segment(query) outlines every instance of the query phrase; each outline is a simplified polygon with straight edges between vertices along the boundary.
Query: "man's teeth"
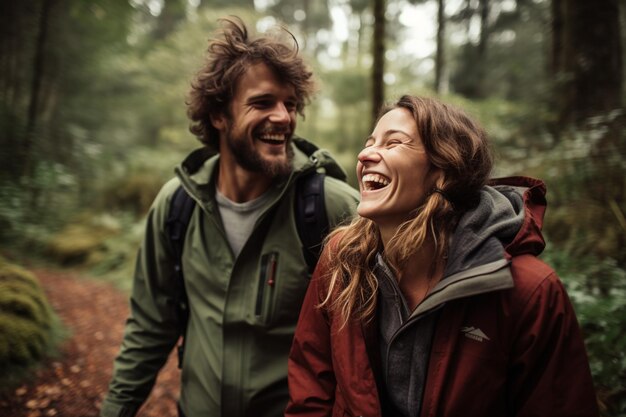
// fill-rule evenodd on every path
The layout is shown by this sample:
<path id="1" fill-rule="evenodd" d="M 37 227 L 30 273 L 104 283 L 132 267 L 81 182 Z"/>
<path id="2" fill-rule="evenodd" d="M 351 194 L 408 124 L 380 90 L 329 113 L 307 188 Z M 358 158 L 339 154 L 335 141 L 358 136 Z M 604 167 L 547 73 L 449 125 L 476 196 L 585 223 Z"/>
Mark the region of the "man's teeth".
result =
<path id="1" fill-rule="evenodd" d="M 259 136 L 259 139 L 266 141 L 280 142 L 284 142 L 286 138 L 286 134 L 276 134 L 264 133 Z"/>
<path id="2" fill-rule="evenodd" d="M 384 187 L 388 185 L 390 181 L 382 175 L 376 174 L 367 174 L 362 177 L 362 182 L 367 190 L 373 190 L 378 189 Z"/>

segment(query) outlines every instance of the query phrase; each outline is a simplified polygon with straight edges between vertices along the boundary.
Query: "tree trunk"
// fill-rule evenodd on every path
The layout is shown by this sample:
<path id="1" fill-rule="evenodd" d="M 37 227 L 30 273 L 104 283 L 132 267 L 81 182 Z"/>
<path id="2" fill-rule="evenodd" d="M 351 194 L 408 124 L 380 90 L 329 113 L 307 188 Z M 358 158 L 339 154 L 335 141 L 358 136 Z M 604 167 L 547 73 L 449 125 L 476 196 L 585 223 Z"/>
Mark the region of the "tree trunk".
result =
<path id="1" fill-rule="evenodd" d="M 385 43 L 385 0 L 374 0 L 373 14 L 374 18 L 373 51 L 372 84 L 372 126 L 374 125 L 380 109 L 384 103 L 384 65 Z"/>
<path id="2" fill-rule="evenodd" d="M 585 252 L 601 257 L 612 256 L 621 268 L 626 265 L 626 229 L 623 222 L 626 209 L 626 185 L 623 169 L 623 161 L 626 157 L 626 142 L 623 135 L 624 127 L 624 112 L 622 106 L 622 58 L 619 13 L 619 0 L 574 1 L 553 0 L 552 8 L 553 42 L 554 96 L 557 118 L 556 135 L 563 140 L 568 139 L 571 131 L 576 131 L 575 138 L 583 136 L 591 145 L 588 157 L 584 161 L 584 168 L 575 173 L 581 200 L 601 209 L 592 228 L 603 238 L 601 244 L 595 241 L 589 244 Z"/>
<path id="3" fill-rule="evenodd" d="M 446 64 L 445 55 L 445 28 L 446 24 L 445 11 L 445 0 L 438 0 L 438 24 L 436 40 L 435 78 L 434 87 L 436 93 L 441 94 L 446 93 L 445 82 L 444 80 Z"/>
<path id="4" fill-rule="evenodd" d="M 563 129 L 571 124 L 579 126 L 587 121 L 590 117 L 607 115 L 612 111 L 621 108 L 622 79 L 622 62 L 618 0 L 576 1 L 568 1 L 554 0 L 553 5 L 553 64 L 555 70 L 559 128 Z"/>
<path id="5" fill-rule="evenodd" d="M 489 0 L 480 0 L 480 29 L 479 42 L 477 48 L 477 79 L 476 94 L 477 98 L 483 98 L 487 96 L 486 86 L 488 45 L 490 30 L 489 23 L 490 5 Z"/>
<path id="6" fill-rule="evenodd" d="M 551 4 L 552 22 L 552 43 L 550 65 L 550 69 L 552 77 L 557 77 L 558 72 L 562 70 L 561 53 L 563 46 L 562 42 L 563 40 L 563 13 L 562 9 L 563 5 L 563 0 L 552 0 Z"/>
<path id="7" fill-rule="evenodd" d="M 32 167 L 32 160 L 31 150 L 38 120 L 40 99 L 40 93 L 42 82 L 44 75 L 44 66 L 46 42 L 48 34 L 48 24 L 53 0 L 43 0 L 38 28 L 37 43 L 36 41 L 30 95 L 27 117 L 26 130 L 23 147 L 24 170 L 23 174 L 30 175 Z"/>
<path id="8" fill-rule="evenodd" d="M 179 22 L 183 21 L 186 17 L 186 1 L 182 0 L 164 0 L 163 7 L 157 21 L 157 24 L 153 35 L 155 40 L 161 40 L 167 37 L 171 32 L 175 30 Z"/>

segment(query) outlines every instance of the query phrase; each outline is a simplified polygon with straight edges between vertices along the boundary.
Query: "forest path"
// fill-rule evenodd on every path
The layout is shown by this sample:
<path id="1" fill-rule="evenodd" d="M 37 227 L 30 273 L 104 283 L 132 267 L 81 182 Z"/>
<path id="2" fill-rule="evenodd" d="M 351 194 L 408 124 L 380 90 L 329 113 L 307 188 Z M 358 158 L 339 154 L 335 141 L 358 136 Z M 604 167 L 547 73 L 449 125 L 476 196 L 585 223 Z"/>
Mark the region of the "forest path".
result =
<path id="1" fill-rule="evenodd" d="M 112 373 L 113 361 L 119 350 L 125 322 L 129 311 L 128 296 L 108 283 L 79 276 L 75 273 L 38 269 L 32 271 L 39 279 L 53 307 L 70 333 L 60 347 L 60 355 L 44 362 L 31 379 L 13 391 L 0 396 L 0 416 L 13 417 L 40 417 L 49 416 L 72 417 L 86 417 L 97 416 Z M 179 386 L 179 374 L 173 353 L 161 373 L 149 399 L 139 413 L 139 417 L 175 417 Z"/>

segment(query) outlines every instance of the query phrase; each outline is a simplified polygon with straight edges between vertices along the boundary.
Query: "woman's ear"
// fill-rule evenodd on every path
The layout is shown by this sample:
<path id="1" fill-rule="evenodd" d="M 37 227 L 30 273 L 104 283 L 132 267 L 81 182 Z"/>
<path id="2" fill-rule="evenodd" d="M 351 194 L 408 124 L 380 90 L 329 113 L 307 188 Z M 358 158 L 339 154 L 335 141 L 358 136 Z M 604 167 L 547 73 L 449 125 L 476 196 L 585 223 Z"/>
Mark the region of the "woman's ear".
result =
<path id="1" fill-rule="evenodd" d="M 443 169 L 431 165 L 431 167 L 427 175 L 426 182 L 430 189 L 435 187 L 441 188 L 444 178 L 444 173 Z"/>

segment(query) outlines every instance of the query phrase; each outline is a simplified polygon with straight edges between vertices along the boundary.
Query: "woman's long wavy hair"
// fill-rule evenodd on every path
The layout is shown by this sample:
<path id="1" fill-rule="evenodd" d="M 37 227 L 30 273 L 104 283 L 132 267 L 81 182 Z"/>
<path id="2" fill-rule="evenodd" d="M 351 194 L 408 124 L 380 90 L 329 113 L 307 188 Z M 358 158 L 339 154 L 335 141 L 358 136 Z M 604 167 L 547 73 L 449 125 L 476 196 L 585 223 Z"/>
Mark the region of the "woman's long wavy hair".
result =
<path id="1" fill-rule="evenodd" d="M 297 102 L 296 111 L 303 116 L 303 110 L 315 90 L 315 84 L 312 73 L 299 55 L 298 43 L 293 35 L 286 29 L 282 28 L 282 33 L 276 32 L 254 38 L 249 36 L 247 28 L 239 18 L 219 19 L 223 26 L 219 36 L 210 41 L 205 63 L 192 83 L 187 102 L 187 115 L 191 121 L 190 130 L 203 143 L 216 152 L 219 147 L 219 134 L 211 123 L 210 116 L 220 114 L 229 115 L 229 105 L 234 95 L 239 79 L 250 66 L 259 63 L 264 63 L 272 69 L 280 80 L 294 87 Z M 292 42 L 289 44 L 281 38 L 281 34 L 288 34 Z"/>
<path id="2" fill-rule="evenodd" d="M 382 252 L 387 263 L 398 273 L 403 269 L 410 257 L 418 251 L 430 234 L 435 247 L 435 254 L 431 267 L 432 272 L 438 263 L 444 263 L 447 256 L 449 238 L 462 214 L 478 204 L 480 190 L 486 183 L 493 167 L 493 158 L 486 134 L 482 127 L 461 110 L 433 99 L 405 95 L 394 104 L 384 109 L 380 116 L 395 108 L 403 108 L 411 111 L 429 160 L 433 167 L 441 169 L 442 173 L 432 188 L 442 191 L 429 193 L 420 206 L 415 208 L 413 218 L 402 224 L 383 251 L 381 240 L 377 225 L 369 219 L 357 217 L 349 225 L 336 229 L 328 238 L 335 250 L 327 261 L 328 291 L 320 306 L 340 314 L 344 325 L 351 319 L 366 320 L 372 317 L 376 307 L 377 280 L 372 270 L 377 252 Z"/>

